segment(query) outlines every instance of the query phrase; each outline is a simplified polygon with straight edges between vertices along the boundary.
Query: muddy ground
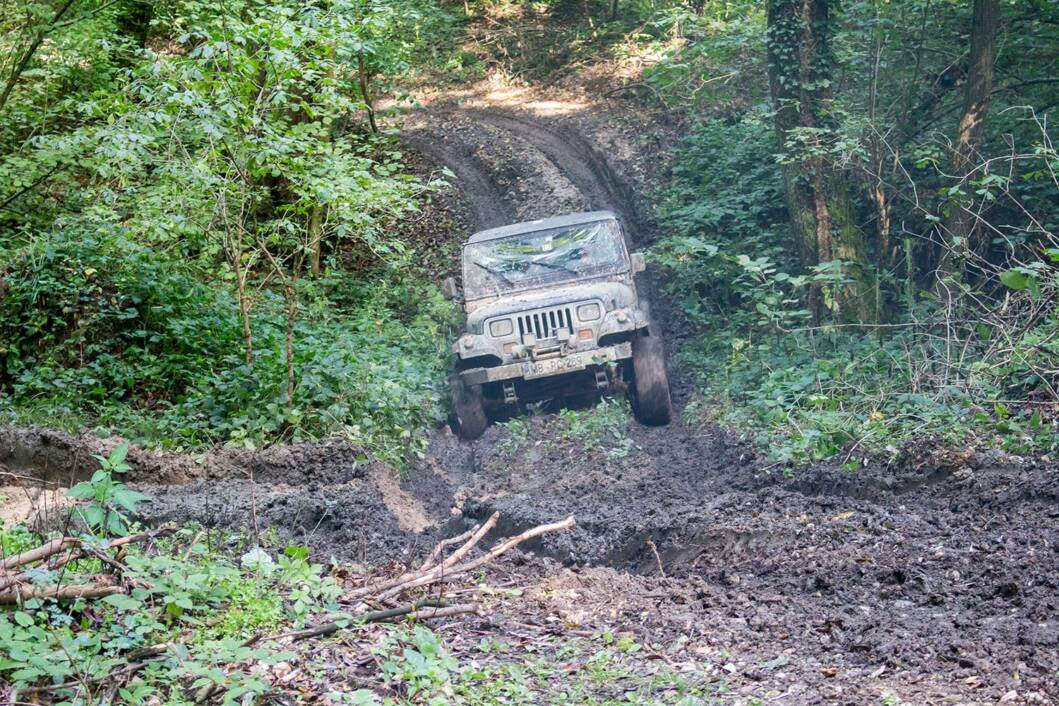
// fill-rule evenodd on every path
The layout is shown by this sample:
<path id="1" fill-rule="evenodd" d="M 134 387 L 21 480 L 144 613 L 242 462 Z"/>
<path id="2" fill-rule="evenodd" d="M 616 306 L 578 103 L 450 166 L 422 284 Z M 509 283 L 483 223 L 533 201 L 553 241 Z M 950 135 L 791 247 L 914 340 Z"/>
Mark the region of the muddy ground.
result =
<path id="1" fill-rule="evenodd" d="M 445 429 L 432 430 L 430 452 L 404 479 L 342 441 L 253 452 L 225 450 L 195 458 L 133 451 L 134 480 L 153 497 L 143 510 L 147 521 L 194 520 L 206 525 L 274 532 L 279 542 L 308 542 L 317 553 L 368 564 L 410 560 L 441 537 L 499 510 L 501 534 L 574 514 L 577 527 L 527 547 L 537 553 L 507 561 L 497 569 L 525 591 L 518 601 L 501 602 L 490 617 L 455 620 L 441 632 L 457 643 L 468 635 L 496 635 L 517 643 L 528 629 L 540 640 L 558 643 L 611 630 L 632 632 L 656 658 L 700 682 L 712 684 L 717 702 L 802 704 L 1055 703 L 1059 691 L 1059 471 L 1055 465 L 995 455 L 920 450 L 852 472 L 830 464 L 788 472 L 768 465 L 731 430 L 679 422 L 656 430 L 629 424 L 618 454 L 613 442 L 589 444 L 553 415 L 527 418 L 525 435 L 494 426 L 475 444 L 460 443 Z M 589 103 L 526 93 L 484 93 L 431 99 L 409 118 L 409 147 L 452 169 L 466 200 L 455 220 L 485 226 L 583 208 L 615 208 L 632 227 L 638 244 L 654 238 L 646 187 L 661 148 L 674 138 L 664 124 Z M 91 453 L 104 451 L 116 442 L 36 430 L 0 429 L 0 462 L 9 472 L 35 474 L 63 484 L 92 468 Z M 675 341 L 684 333 L 675 314 L 655 295 L 654 308 Z M 691 386 L 674 370 L 675 402 L 682 409 Z"/>

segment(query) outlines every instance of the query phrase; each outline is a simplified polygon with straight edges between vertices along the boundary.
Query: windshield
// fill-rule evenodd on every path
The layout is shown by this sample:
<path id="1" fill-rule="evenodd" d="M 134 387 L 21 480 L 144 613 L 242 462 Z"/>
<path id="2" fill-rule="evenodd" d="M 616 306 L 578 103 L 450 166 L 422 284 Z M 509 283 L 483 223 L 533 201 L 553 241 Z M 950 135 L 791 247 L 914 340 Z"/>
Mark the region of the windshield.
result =
<path id="1" fill-rule="evenodd" d="M 610 220 L 526 233 L 469 244 L 464 253 L 464 288 L 466 298 L 472 299 L 591 276 L 624 271 L 628 267 L 621 233 L 616 221 Z"/>

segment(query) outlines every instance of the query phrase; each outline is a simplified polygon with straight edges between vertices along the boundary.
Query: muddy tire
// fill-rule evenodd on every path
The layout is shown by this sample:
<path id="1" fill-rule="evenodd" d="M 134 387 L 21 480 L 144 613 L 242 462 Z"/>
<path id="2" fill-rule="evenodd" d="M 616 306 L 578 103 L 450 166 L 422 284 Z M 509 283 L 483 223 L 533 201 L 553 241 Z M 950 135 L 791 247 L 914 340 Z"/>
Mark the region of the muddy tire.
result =
<path id="1" fill-rule="evenodd" d="M 632 405 L 635 419 L 642 424 L 656 426 L 666 425 L 670 422 L 672 414 L 671 399 L 664 351 L 660 337 L 656 335 L 640 335 L 633 339 L 632 349 L 633 359 L 634 384 L 632 390 Z"/>
<path id="2" fill-rule="evenodd" d="M 452 407 L 452 413 L 451 425 L 454 431 L 462 440 L 473 440 L 479 438 L 484 432 L 488 423 L 481 386 L 465 383 L 459 375 L 453 375 L 450 379 L 450 387 Z"/>

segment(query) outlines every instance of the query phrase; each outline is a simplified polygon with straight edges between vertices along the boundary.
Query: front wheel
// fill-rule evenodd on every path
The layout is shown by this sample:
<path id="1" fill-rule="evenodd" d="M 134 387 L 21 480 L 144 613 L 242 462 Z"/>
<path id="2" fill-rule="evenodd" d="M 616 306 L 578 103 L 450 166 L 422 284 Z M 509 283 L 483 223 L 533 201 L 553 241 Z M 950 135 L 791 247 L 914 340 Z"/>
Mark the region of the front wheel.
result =
<path id="1" fill-rule="evenodd" d="M 660 337 L 652 335 L 638 335 L 633 340 L 632 347 L 634 380 L 632 405 L 635 419 L 642 424 L 657 426 L 667 425 L 670 421 L 672 413 L 671 399 L 663 347 Z"/>
<path id="2" fill-rule="evenodd" d="M 479 438 L 484 432 L 488 424 L 481 385 L 467 384 L 459 374 L 453 374 L 450 379 L 450 387 L 453 415 L 452 428 L 461 439 L 472 440 Z"/>

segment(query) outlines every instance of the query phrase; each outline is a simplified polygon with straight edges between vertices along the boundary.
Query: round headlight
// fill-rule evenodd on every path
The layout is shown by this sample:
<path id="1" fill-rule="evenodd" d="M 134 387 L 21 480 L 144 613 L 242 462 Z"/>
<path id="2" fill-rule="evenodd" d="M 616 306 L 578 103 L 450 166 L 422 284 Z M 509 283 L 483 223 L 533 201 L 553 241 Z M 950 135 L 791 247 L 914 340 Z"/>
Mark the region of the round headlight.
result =
<path id="1" fill-rule="evenodd" d="M 511 319 L 503 319 L 492 321 L 489 326 L 490 334 L 495 337 L 502 337 L 510 335 L 513 331 L 513 324 Z"/>
<path id="2" fill-rule="evenodd" d="M 577 315 L 580 321 L 595 321 L 601 317 L 601 306 L 597 303 L 591 303 L 589 304 L 580 305 L 577 309 Z"/>

